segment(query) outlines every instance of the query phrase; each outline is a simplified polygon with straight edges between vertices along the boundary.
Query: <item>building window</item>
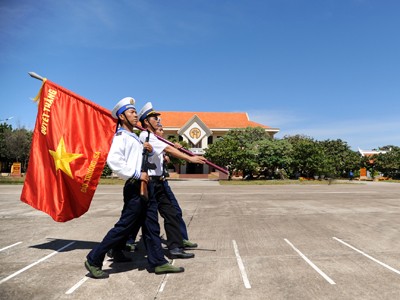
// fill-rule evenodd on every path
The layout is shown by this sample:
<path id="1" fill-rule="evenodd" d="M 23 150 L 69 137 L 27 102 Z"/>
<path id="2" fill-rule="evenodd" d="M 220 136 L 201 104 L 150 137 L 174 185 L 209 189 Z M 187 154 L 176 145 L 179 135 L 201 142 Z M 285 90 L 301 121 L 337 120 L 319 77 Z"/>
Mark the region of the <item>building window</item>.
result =
<path id="1" fill-rule="evenodd" d="M 207 143 L 210 144 L 214 143 L 213 142 L 213 136 L 209 136 L 208 139 Z"/>

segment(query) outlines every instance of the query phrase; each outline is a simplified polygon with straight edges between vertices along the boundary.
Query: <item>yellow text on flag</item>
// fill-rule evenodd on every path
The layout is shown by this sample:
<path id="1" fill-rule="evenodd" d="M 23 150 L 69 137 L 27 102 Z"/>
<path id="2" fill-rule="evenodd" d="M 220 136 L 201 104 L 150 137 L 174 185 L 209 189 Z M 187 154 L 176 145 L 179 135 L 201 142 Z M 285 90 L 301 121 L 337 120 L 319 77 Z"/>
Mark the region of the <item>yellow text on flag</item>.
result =
<path id="1" fill-rule="evenodd" d="M 89 183 L 93 175 L 93 173 L 98 162 L 101 152 L 96 152 L 95 151 L 94 156 L 88 168 L 87 173 L 84 178 L 84 182 L 81 186 L 81 192 L 86 193 L 89 185 Z"/>
<path id="2" fill-rule="evenodd" d="M 52 89 L 49 89 L 47 95 L 44 99 L 45 102 L 43 107 L 42 116 L 41 134 L 45 135 L 47 134 L 47 130 L 50 119 L 50 109 L 54 101 L 56 94 L 57 96 L 57 91 Z"/>

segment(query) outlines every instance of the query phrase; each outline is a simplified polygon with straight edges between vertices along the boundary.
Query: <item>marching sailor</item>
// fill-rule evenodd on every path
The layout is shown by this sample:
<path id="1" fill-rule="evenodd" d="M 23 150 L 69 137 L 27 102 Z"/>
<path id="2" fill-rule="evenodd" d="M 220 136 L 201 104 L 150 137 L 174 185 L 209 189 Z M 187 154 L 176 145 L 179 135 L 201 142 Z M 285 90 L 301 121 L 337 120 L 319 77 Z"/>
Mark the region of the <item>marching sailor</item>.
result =
<path id="1" fill-rule="evenodd" d="M 167 245 L 169 252 L 171 258 L 190 258 L 194 257 L 194 253 L 186 253 L 184 250 L 184 239 L 180 227 L 179 213 L 172 203 L 168 196 L 164 183 L 163 170 L 163 153 L 167 152 L 173 156 L 187 161 L 192 163 L 205 164 L 205 158 L 200 156 L 190 156 L 182 152 L 158 139 L 154 134 L 160 125 L 159 118 L 160 113 L 154 111 L 152 104 L 149 102 L 144 105 L 139 114 L 139 119 L 143 127 L 148 131 L 142 131 L 139 136 L 140 140 L 144 142 L 149 134 L 149 142 L 153 148 L 154 154 L 149 160 L 156 165 L 156 169 L 152 170 L 148 170 L 149 178 L 149 191 L 152 196 L 150 202 L 155 200 L 158 206 L 158 210 L 164 221 L 164 226 L 167 237 Z"/>
<path id="2" fill-rule="evenodd" d="M 183 268 L 173 266 L 165 259 L 158 230 L 148 229 L 146 224 L 150 224 L 154 228 L 154 220 L 149 220 L 148 213 L 147 204 L 140 196 L 140 181 L 148 182 L 149 178 L 147 172 L 141 172 L 142 157 L 143 147 L 153 154 L 153 147 L 148 143 L 142 144 L 134 131 L 138 118 L 135 106 L 135 100 L 131 97 L 125 97 L 117 103 L 112 111 L 113 118 L 117 119 L 119 127 L 114 137 L 107 159 L 107 163 L 114 173 L 126 181 L 124 186 L 123 193 L 124 204 L 120 218 L 113 228 L 106 234 L 101 243 L 89 252 L 85 265 L 86 268 L 94 278 L 106 278 L 110 275 L 102 270 L 103 261 L 107 252 L 112 249 L 117 250 L 123 249 L 128 236 L 134 228 L 143 224 L 142 231 L 147 252 L 149 265 L 154 268 L 156 274 L 173 273 L 184 272 Z M 122 251 L 114 251 L 114 260 L 123 262 L 129 259 L 123 255 Z"/>

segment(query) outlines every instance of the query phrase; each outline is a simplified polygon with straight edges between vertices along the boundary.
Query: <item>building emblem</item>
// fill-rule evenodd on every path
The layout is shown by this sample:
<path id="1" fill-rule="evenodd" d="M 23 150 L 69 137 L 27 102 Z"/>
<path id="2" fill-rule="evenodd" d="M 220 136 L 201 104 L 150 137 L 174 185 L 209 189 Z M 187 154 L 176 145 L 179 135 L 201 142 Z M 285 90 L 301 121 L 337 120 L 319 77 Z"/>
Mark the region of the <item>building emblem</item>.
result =
<path id="1" fill-rule="evenodd" d="M 191 129 L 189 133 L 190 137 L 193 139 L 199 139 L 201 137 L 201 133 L 200 129 L 199 129 L 196 127 L 195 127 Z"/>
<path id="2" fill-rule="evenodd" d="M 201 148 L 202 142 L 202 141 L 207 135 L 207 134 L 204 128 L 208 130 L 206 126 L 199 119 L 198 122 L 195 118 L 195 120 L 191 120 L 191 124 L 186 125 L 180 132 L 178 132 L 181 136 L 185 137 L 192 145 L 190 145 L 194 148 Z M 197 118 L 197 116 L 194 117 Z"/>

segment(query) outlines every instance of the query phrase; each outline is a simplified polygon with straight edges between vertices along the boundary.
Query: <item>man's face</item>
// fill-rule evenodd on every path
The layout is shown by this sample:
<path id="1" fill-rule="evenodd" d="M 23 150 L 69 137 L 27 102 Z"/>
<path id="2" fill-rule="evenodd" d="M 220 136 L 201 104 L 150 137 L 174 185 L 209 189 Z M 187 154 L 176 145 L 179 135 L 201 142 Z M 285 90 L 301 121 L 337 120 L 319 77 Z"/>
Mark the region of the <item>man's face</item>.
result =
<path id="1" fill-rule="evenodd" d="M 138 116 L 136 110 L 132 108 L 131 108 L 129 109 L 128 109 L 122 114 L 120 116 L 123 121 L 126 120 L 127 120 L 134 126 L 135 126 L 138 120 Z"/>
<path id="2" fill-rule="evenodd" d="M 158 127 L 155 133 L 160 136 L 162 137 L 164 133 L 164 131 L 162 127 L 160 127 L 162 126 Z"/>
<path id="3" fill-rule="evenodd" d="M 159 121 L 160 123 L 160 117 L 158 116 L 150 116 L 146 119 L 148 127 L 152 129 L 154 131 L 160 126 Z"/>

